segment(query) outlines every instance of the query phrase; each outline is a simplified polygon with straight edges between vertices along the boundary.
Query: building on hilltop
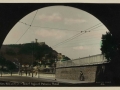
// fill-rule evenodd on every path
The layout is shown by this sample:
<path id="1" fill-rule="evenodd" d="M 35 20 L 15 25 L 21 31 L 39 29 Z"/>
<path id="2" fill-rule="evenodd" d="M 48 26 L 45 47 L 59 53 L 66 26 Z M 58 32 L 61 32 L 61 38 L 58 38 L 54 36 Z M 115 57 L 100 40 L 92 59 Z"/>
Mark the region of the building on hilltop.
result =
<path id="1" fill-rule="evenodd" d="M 38 42 L 39 45 L 45 45 L 45 42 Z"/>
<path id="2" fill-rule="evenodd" d="M 66 57 L 68 56 L 63 55 L 60 53 L 58 53 L 57 56 L 57 60 L 59 61 L 63 61 L 70 60 L 70 58 Z"/>

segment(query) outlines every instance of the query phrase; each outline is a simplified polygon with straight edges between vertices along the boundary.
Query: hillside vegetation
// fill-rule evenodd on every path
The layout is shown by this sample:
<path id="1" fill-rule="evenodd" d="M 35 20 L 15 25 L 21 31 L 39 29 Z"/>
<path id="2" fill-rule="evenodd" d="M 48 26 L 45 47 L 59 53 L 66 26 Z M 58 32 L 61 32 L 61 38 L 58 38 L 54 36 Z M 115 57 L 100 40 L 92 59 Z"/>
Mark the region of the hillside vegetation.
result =
<path id="1" fill-rule="evenodd" d="M 5 59 L 13 61 L 11 60 L 17 60 L 22 64 L 27 64 L 32 65 L 32 62 L 35 66 L 37 63 L 37 62 L 41 62 L 41 64 L 49 64 L 50 66 L 56 61 L 54 60 L 58 60 L 58 52 L 54 50 L 50 47 L 44 43 L 43 44 L 37 43 L 27 43 L 23 44 L 19 44 L 3 45 L 1 48 L 1 53 L 0 53 Z M 71 59 L 65 56 L 64 59 L 66 60 L 68 60 Z"/>

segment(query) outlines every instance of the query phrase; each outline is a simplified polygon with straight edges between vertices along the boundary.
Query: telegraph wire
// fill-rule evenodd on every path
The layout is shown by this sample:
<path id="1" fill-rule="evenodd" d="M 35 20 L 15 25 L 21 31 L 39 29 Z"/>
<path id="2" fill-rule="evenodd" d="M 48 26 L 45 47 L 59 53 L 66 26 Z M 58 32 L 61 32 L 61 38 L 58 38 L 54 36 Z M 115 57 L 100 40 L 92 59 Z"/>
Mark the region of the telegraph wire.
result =
<path id="1" fill-rule="evenodd" d="M 74 42 L 79 41 L 80 42 L 87 39 L 101 39 L 102 38 L 102 35 L 98 34 L 99 35 L 95 34 L 90 35 L 88 36 L 89 35 L 85 36 L 81 36 L 81 38 L 79 39 L 74 40 L 73 42 L 76 41 Z M 93 35 L 98 35 L 96 36 Z M 92 31 L 93 31 L 93 30 L 92 29 Z M 98 38 L 98 36 L 99 36 L 99 37 Z M 100 37 L 101 35 L 101 38 Z"/>
<path id="2" fill-rule="evenodd" d="M 34 27 L 45 28 L 50 29 L 63 30 L 70 31 L 81 32 L 77 30 L 71 30 L 65 29 L 55 28 L 47 27 L 35 26 L 31 26 Z"/>
<path id="3" fill-rule="evenodd" d="M 69 40 L 71 40 L 77 37 L 80 36 L 79 34 L 83 35 L 82 34 L 85 34 L 86 32 L 90 32 L 90 31 L 86 31 L 92 28 L 96 29 L 93 27 L 98 26 L 97 28 L 100 27 L 100 26 L 97 25 L 103 24 L 102 23 L 99 23 L 87 29 L 82 31 L 74 30 L 74 31 L 80 32 L 77 34 L 67 39 L 65 41 L 61 42 L 53 46 L 54 47 L 57 46 L 58 44 L 61 44 Z M 33 26 L 23 22 L 19 22 L 24 24 L 30 26 L 30 27 L 40 27 L 40 28 L 59 29 L 59 30 L 68 30 L 68 31 L 73 31 L 73 30 L 68 30 L 68 29 L 51 28 L 51 27 L 41 27 L 41 26 Z M 36 17 L 34 16 L 34 18 L 33 18 L 32 23 L 34 19 Z M 22 37 L 24 34 L 21 36 Z M 33 24 L 31 23 L 31 24 Z M 36 15 L 36 14 L 35 14 Z M 102 26 L 102 25 L 101 25 Z M 29 28 L 28 28 L 29 29 Z M 25 32 L 26 33 L 26 32 Z M 82 33 L 82 34 L 81 34 Z"/>
<path id="4" fill-rule="evenodd" d="M 76 45 L 76 43 L 78 44 L 79 42 L 79 44 L 83 43 L 87 44 L 92 43 L 94 43 L 95 40 L 95 42 L 100 40 L 97 39 L 96 41 L 96 37 L 94 41 L 93 39 L 92 42 L 87 42 L 91 40 L 86 40 L 78 42 L 73 42 L 69 43 L 69 45 L 66 45 L 66 44 L 62 46 L 59 47 L 64 47 L 64 46 L 68 47 Z"/>
<path id="5" fill-rule="evenodd" d="M 83 34 L 76 34 L 76 35 L 65 40 L 53 46 L 53 47 L 57 47 L 57 46 L 68 42 L 72 40 L 77 37 L 82 35 L 86 33 L 81 33 Z"/>
<path id="6" fill-rule="evenodd" d="M 74 37 L 73 35 L 73 38 L 71 37 L 57 44 L 51 47 L 55 47 L 59 45 L 67 42 L 68 41 L 73 39 Z M 82 35 L 86 33 L 81 33 L 83 34 L 79 34 Z M 78 35 L 77 34 L 77 36 L 78 36 Z"/>
<path id="7" fill-rule="evenodd" d="M 73 30 L 71 30 L 58 28 L 47 27 L 37 26 L 32 26 L 32 24 L 31 27 L 35 27 L 44 28 L 53 29 L 62 30 L 73 31 L 77 32 L 81 32 L 81 33 L 85 31 Z M 25 25 L 26 25 L 30 26 L 29 24 L 23 22 L 19 22 L 21 23 Z M 103 23 L 100 23 L 97 25 L 101 24 Z"/>
<path id="8" fill-rule="evenodd" d="M 93 45 L 97 44 L 101 44 L 99 43 L 93 43 L 89 44 L 83 44 L 78 46 L 82 46 L 91 45 L 95 44 Z M 73 47 L 77 47 L 75 46 L 66 46 L 64 47 L 60 47 L 58 48 L 62 48 Z"/>
<path id="9" fill-rule="evenodd" d="M 19 41 L 25 34 L 29 29 L 30 27 L 30 25 L 27 29 L 17 41 L 16 43 L 19 42 Z"/>
<path id="10" fill-rule="evenodd" d="M 101 24 L 100 26 L 96 27 L 95 26 L 97 26 L 98 24 L 95 25 L 89 28 L 84 30 L 85 33 L 83 33 L 81 34 L 81 32 L 51 47 L 55 47 L 59 45 L 67 42 L 74 39 L 75 38 L 84 34 L 87 32 L 88 29 L 90 33 L 91 30 L 93 30 L 99 27 L 102 26 Z M 90 28 L 91 30 L 89 30 Z M 95 28 L 94 27 L 95 27 Z M 86 32 L 85 31 L 86 31 Z"/>
<path id="11" fill-rule="evenodd" d="M 33 23 L 33 22 L 38 11 L 39 10 L 37 10 L 34 16 L 30 25 L 25 23 L 24 22 L 20 22 L 26 25 L 29 25 L 29 26 L 22 35 L 17 41 L 16 43 L 20 41 L 20 40 L 26 33 L 30 28 Z"/>
<path id="12" fill-rule="evenodd" d="M 52 29 L 63 30 L 72 31 L 79 32 L 81 31 L 76 30 L 72 30 L 64 29 L 56 28 L 48 27 L 36 26 L 32 26 L 31 24 L 31 27 L 35 27 L 44 28 Z M 30 26 L 29 24 L 19 21 L 19 23 L 21 23 L 25 25 Z"/>
<path id="13" fill-rule="evenodd" d="M 82 33 L 82 31 L 80 33 L 76 34 L 73 36 L 59 43 L 59 44 L 67 41 L 79 35 L 79 34 L 81 34 L 81 35 L 85 33 Z M 87 30 L 92 28 L 98 25 L 98 24 L 91 27 L 87 29 L 85 29 Z M 59 45 L 57 44 L 53 46 Z M 85 31 L 85 30 L 84 30 Z M 86 32 L 85 32 L 86 33 Z M 82 34 L 81 33 L 82 33 Z"/>
<path id="14" fill-rule="evenodd" d="M 90 40 L 88 39 L 81 41 L 69 42 L 69 44 L 74 44 L 79 43 L 83 42 L 81 43 L 85 42 L 89 43 L 89 41 L 92 42 L 102 40 L 98 38 L 91 38 Z M 65 43 L 65 45 L 66 45 L 66 44 Z"/>
<path id="15" fill-rule="evenodd" d="M 93 30 L 89 30 L 90 29 L 92 28 L 93 29 L 97 28 L 103 25 L 100 25 L 100 24 L 102 24 L 102 23 L 99 23 L 83 31 L 77 31 L 77 30 L 74 30 L 74 31 L 80 32 L 79 33 L 65 40 L 65 41 L 63 41 L 53 46 L 54 47 L 58 46 L 59 44 L 63 44 L 69 41 L 74 39 L 75 38 L 86 33 L 86 32 L 89 32 Z M 24 24 L 30 26 L 25 32 L 17 42 L 23 37 L 24 34 L 26 33 L 30 27 L 40 27 L 40 28 L 59 29 L 59 30 L 68 30 L 68 31 L 73 31 L 73 30 L 68 30 L 68 29 L 50 28 L 50 27 L 32 26 L 33 21 L 37 13 L 35 15 L 31 23 L 31 25 L 28 24 L 23 22 L 19 22 Z M 95 27 L 95 26 L 98 26 L 98 27 Z M 95 31 L 94 29 L 93 31 Z M 100 25 L 100 26 L 97 25 Z M 86 30 L 89 30 L 89 31 Z M 95 28 L 94 28 L 95 27 Z M 81 33 L 82 33 L 82 34 Z M 80 35 L 79 34 L 80 34 Z"/>
<path id="16" fill-rule="evenodd" d="M 78 42 L 81 42 L 87 41 L 93 39 L 102 39 L 96 36 L 94 37 L 87 36 L 85 37 L 83 39 L 83 37 L 78 40 L 74 40 L 72 43 L 80 41 Z M 87 40 L 85 39 L 89 39 Z M 84 40 L 85 41 L 83 41 L 83 40 Z"/>
<path id="17" fill-rule="evenodd" d="M 42 27 L 40 28 L 46 28 L 53 29 L 57 29 L 59 28 L 52 28 L 46 27 Z M 23 22 L 19 22 L 22 23 L 29 26 L 31 25 L 28 24 Z M 99 31 L 97 30 L 91 30 L 94 31 Z M 33 26 L 31 26 L 31 27 L 35 27 Z M 65 30 L 63 29 L 61 29 L 61 30 Z M 80 38 L 79 42 L 81 40 Z M 40 27 L 39 25 L 38 27 Z M 74 31 L 76 31 L 75 29 Z M 84 40 L 83 38 L 82 40 Z M 67 30 L 67 29 L 66 28 L 66 30 Z M 69 31 L 69 30 L 68 29 L 68 31 Z M 72 31 L 73 31 L 73 30 L 72 29 Z M 80 32 L 80 31 L 79 30 L 79 32 Z M 88 35 L 88 37 L 89 37 L 89 36 Z M 59 29 L 59 30 L 60 30 L 60 29 Z"/>
<path id="18" fill-rule="evenodd" d="M 34 20 L 37 14 L 38 10 L 37 10 L 33 18 L 30 26 L 32 26 Z"/>
<path id="19" fill-rule="evenodd" d="M 18 22 L 26 25 L 29 26 L 30 26 L 30 25 L 24 22 L 20 21 Z"/>
<path id="20" fill-rule="evenodd" d="M 81 32 L 77 30 L 72 30 L 64 29 L 56 28 L 48 27 L 36 26 L 32 26 L 31 24 L 31 27 L 35 27 L 44 28 L 50 29 L 63 30 L 70 31 Z M 29 24 L 22 22 L 19 21 L 19 23 L 21 23 L 25 25 L 30 26 Z"/>

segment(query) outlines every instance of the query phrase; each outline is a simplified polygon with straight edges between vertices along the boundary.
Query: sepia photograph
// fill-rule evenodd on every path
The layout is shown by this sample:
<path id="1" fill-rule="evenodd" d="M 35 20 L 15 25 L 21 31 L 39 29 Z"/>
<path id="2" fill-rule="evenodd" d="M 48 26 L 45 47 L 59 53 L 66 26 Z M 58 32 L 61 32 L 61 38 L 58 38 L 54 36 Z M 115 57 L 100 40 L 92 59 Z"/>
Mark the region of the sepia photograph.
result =
<path id="1" fill-rule="evenodd" d="M 120 34 L 119 36 L 120 30 L 120 4 L 114 3 L 0 3 L 0 87 L 105 87 L 114 86 L 120 87 Z"/>

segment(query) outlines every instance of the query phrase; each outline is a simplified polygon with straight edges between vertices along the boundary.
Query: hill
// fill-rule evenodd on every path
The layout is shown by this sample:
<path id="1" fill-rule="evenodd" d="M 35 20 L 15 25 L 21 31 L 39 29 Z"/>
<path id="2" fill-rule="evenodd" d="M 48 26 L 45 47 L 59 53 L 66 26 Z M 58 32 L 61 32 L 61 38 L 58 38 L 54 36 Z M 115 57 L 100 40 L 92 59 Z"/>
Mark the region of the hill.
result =
<path id="1" fill-rule="evenodd" d="M 39 64 L 49 65 L 51 66 L 55 61 L 56 60 L 60 60 L 64 59 L 67 60 L 71 59 L 66 56 L 61 54 L 54 50 L 43 42 L 38 43 L 38 42 L 35 43 L 29 43 L 21 44 L 17 44 L 3 45 L 1 48 L 0 54 L 4 57 L 7 59 L 5 60 L 9 60 L 14 62 L 17 61 L 21 64 L 27 64 L 32 65 L 32 64 L 36 65 L 38 61 L 39 62 L 41 63 Z"/>

